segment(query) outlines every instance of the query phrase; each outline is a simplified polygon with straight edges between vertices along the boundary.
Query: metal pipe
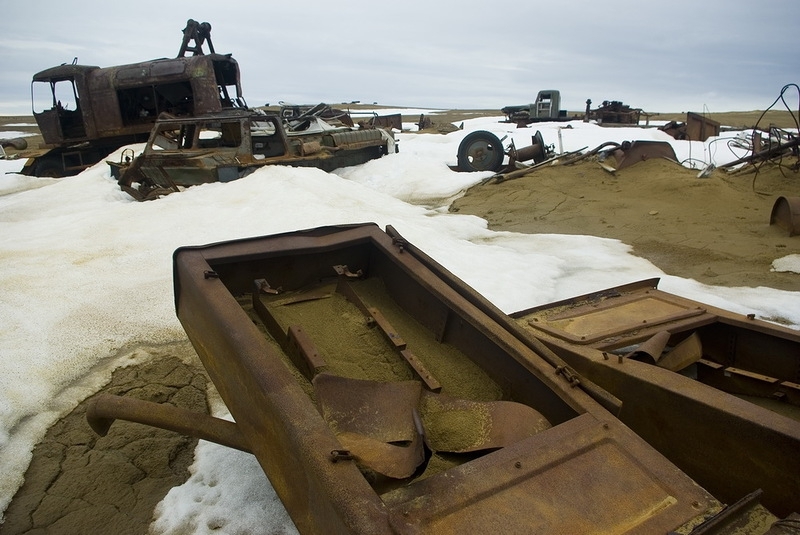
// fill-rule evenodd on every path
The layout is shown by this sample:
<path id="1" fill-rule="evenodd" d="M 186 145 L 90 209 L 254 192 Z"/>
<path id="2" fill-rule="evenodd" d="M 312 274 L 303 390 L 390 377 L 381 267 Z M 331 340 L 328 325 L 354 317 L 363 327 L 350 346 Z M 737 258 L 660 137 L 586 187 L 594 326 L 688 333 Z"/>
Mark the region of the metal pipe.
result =
<path id="1" fill-rule="evenodd" d="M 235 423 L 200 413 L 168 405 L 138 399 L 107 394 L 101 394 L 89 401 L 86 417 L 91 428 L 99 435 L 105 436 L 115 419 L 119 419 L 144 424 L 213 442 L 245 452 L 252 453 Z"/>

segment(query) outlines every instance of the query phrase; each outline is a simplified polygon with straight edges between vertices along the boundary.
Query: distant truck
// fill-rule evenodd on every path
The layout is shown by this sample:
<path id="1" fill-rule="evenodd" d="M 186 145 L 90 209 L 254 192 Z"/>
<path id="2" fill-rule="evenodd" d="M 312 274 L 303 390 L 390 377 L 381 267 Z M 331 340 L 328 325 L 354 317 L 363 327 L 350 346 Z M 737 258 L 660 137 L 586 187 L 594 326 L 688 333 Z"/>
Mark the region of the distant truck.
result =
<path id="1" fill-rule="evenodd" d="M 210 37 L 211 24 L 188 20 L 178 57 L 169 59 L 157 59 L 139 63 L 103 68 L 72 63 L 47 69 L 34 75 L 32 82 L 33 114 L 46 144 L 41 149 L 26 151 L 20 155 L 29 157 L 21 172 L 25 175 L 55 177 L 71 176 L 98 162 L 110 153 L 127 144 L 146 141 L 157 117 L 163 112 L 178 116 L 191 116 L 217 112 L 225 108 L 245 106 L 242 96 L 238 63 L 229 55 L 215 54 Z M 208 43 L 210 54 L 203 53 L 203 44 Z"/>
<path id="2" fill-rule="evenodd" d="M 530 104 L 504 107 L 501 111 L 507 118 L 507 122 L 521 124 L 527 124 L 536 122 L 553 121 L 566 121 L 571 119 L 567 116 L 567 110 L 560 110 L 560 92 L 556 90 L 543 90 L 538 92 L 535 102 Z"/>

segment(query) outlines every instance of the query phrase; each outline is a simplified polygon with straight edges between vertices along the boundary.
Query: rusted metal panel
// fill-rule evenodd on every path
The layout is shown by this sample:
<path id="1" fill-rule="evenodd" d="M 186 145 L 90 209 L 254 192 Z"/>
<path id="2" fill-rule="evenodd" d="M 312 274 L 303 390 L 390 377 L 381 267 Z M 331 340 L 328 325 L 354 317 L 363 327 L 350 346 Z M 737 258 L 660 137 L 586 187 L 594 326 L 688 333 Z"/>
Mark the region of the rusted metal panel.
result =
<path id="1" fill-rule="evenodd" d="M 616 170 L 622 169 L 646 160 L 658 158 L 664 158 L 677 163 L 677 157 L 672 147 L 669 143 L 661 141 L 642 140 L 630 141 L 623 142 L 618 149 L 613 152 L 616 160 Z"/>
<path id="2" fill-rule="evenodd" d="M 687 118 L 684 123 L 672 121 L 663 126 L 659 127 L 660 130 L 679 140 L 704 141 L 710 137 L 715 136 L 719 136 L 721 127 L 720 123 L 702 115 L 691 112 L 687 112 Z"/>
<path id="3" fill-rule="evenodd" d="M 721 126 L 719 122 L 699 114 L 691 112 L 687 112 L 686 134 L 688 140 L 697 141 L 704 141 L 713 136 L 719 136 Z"/>
<path id="4" fill-rule="evenodd" d="M 623 401 L 620 419 L 722 500 L 733 501 L 759 487 L 764 490 L 763 503 L 776 514 L 785 515 L 800 508 L 800 480 L 794 475 L 800 472 L 800 422 L 730 395 L 748 395 L 799 406 L 796 386 L 800 377 L 800 332 L 732 313 L 658 290 L 657 278 L 553 303 L 512 314 L 515 325 L 508 327 L 522 337 L 543 341 L 583 376 L 595 382 Z M 680 374 L 658 366 L 625 358 L 661 331 L 669 333 L 664 359 L 676 348 L 693 337 L 703 358 L 690 357 L 691 364 Z"/>
<path id="5" fill-rule="evenodd" d="M 399 114 L 392 114 L 380 116 L 376 114 L 368 119 L 359 121 L 359 124 L 366 128 L 372 128 L 377 127 L 389 129 L 397 129 L 398 131 L 402 131 L 402 115 L 398 113 Z"/>

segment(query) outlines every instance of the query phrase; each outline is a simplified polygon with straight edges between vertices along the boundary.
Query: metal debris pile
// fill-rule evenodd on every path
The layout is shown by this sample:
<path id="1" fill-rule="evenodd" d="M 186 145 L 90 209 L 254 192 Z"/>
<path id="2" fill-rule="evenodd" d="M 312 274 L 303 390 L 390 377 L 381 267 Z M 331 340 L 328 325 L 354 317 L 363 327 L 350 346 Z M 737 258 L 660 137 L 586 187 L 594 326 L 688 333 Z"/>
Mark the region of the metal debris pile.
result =
<path id="1" fill-rule="evenodd" d="M 489 131 L 475 131 L 466 136 L 459 146 L 458 153 L 458 165 L 452 169 L 459 171 L 497 171 L 488 181 L 500 182 L 521 177 L 534 172 L 541 167 L 559 165 L 571 165 L 592 158 L 596 160 L 605 171 L 612 173 L 639 162 L 654 158 L 664 158 L 678 164 L 677 156 L 668 142 L 645 140 L 626 141 L 621 143 L 613 142 L 605 142 L 593 149 L 586 152 L 587 146 L 575 151 L 563 153 L 556 153 L 554 146 L 545 144 L 540 131 L 533 135 L 531 145 L 518 149 L 512 140 L 508 148 L 503 148 L 503 140 Z M 606 159 L 613 156 L 615 160 L 615 167 L 605 164 Z M 504 157 L 508 155 L 508 163 L 503 165 Z M 532 164 L 524 163 L 532 160 Z"/>

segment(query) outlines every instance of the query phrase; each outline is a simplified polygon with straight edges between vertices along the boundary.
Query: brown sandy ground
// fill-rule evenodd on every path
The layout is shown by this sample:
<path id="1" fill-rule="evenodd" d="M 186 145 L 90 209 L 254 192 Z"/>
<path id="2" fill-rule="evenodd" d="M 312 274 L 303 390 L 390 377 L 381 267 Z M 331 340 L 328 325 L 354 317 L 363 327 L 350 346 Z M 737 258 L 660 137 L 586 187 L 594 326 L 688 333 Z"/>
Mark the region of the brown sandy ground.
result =
<path id="1" fill-rule="evenodd" d="M 588 234 L 619 239 L 633 246 L 634 253 L 647 258 L 667 273 L 727 286 L 766 286 L 800 291 L 800 275 L 769 272 L 770 264 L 777 257 L 800 253 L 800 236 L 791 238 L 767 222 L 776 195 L 800 196 L 800 175 L 765 167 L 757 174 L 730 175 L 718 170 L 709 179 L 696 179 L 697 172 L 663 161 L 647 161 L 610 175 L 595 162 L 541 169 L 526 177 L 499 183 L 490 182 L 473 187 L 451 210 L 485 217 L 493 229 L 533 233 Z M 153 510 L 169 489 L 186 481 L 196 441 L 170 432 L 121 421 L 115 423 L 105 438 L 96 436 L 85 421 L 86 401 L 50 429 L 34 453 L 23 484 L 7 509 L 0 531 L 3 535 L 100 533 L 147 534 Z M 187 340 L 163 350 L 146 349 L 156 357 L 144 365 L 117 370 L 105 391 L 206 412 L 206 375 Z M 439 125 L 475 117 L 500 115 L 497 110 L 452 110 L 430 117 Z M 761 111 L 709 115 L 726 126 L 749 127 L 756 125 Z M 787 112 L 769 112 L 759 124 L 787 128 L 795 125 Z M 32 117 L 3 117 L 0 124 L 34 123 Z M 660 114 L 652 120 L 685 120 L 685 114 Z M 42 136 L 27 137 L 29 148 L 38 148 Z M 38 133 L 37 127 L 8 127 L 8 129 Z M 417 122 L 419 115 L 403 117 L 405 122 Z"/>
<path id="2" fill-rule="evenodd" d="M 592 161 L 573 165 L 545 167 L 521 178 L 501 182 L 491 181 L 474 187 L 452 205 L 451 211 L 476 215 L 486 219 L 491 229 L 530 233 L 552 233 L 589 235 L 617 239 L 633 247 L 633 253 L 649 260 L 666 273 L 713 285 L 763 287 L 800 291 L 800 274 L 770 271 L 774 259 L 800 252 L 800 236 L 790 237 L 786 231 L 769 223 L 773 205 L 778 196 L 800 196 L 800 173 L 775 166 L 763 166 L 758 173 L 746 172 L 731 174 L 718 169 L 708 178 L 697 178 L 698 173 L 661 158 L 641 162 L 611 174 Z"/>

